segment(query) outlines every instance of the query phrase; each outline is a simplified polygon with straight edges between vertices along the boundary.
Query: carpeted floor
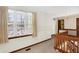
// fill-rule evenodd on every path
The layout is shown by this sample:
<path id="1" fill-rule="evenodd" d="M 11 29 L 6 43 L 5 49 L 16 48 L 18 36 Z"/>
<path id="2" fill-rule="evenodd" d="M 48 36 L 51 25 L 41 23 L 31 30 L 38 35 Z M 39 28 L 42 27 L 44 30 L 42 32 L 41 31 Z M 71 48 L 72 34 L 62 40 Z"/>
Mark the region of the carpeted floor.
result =
<path id="1" fill-rule="evenodd" d="M 32 49 L 31 50 L 25 51 L 27 48 L 17 52 L 18 53 L 57 53 L 55 49 L 53 48 L 54 46 L 54 39 L 53 39 L 46 41 L 42 43 L 35 45 L 31 47 L 28 47 Z"/>

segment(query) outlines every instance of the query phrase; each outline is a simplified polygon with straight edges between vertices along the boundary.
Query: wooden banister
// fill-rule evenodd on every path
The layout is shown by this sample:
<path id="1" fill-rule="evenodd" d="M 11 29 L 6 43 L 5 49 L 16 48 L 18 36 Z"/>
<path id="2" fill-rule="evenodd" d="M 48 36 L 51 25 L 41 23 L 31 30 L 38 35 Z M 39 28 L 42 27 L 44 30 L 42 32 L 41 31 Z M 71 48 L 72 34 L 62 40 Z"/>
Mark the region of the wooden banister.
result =
<path id="1" fill-rule="evenodd" d="M 63 34 L 57 34 L 55 38 L 55 47 L 54 45 L 55 49 L 56 49 L 61 52 L 68 53 L 78 53 L 79 51 L 79 37 L 75 37 L 66 35 L 66 33 L 61 33 Z"/>

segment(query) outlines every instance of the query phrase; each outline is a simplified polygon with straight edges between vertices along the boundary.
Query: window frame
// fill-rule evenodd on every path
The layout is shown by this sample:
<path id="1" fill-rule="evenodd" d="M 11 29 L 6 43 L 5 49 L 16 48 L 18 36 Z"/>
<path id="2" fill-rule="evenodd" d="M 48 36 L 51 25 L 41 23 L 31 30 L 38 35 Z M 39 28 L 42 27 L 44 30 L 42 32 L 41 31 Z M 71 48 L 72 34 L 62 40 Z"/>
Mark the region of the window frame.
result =
<path id="1" fill-rule="evenodd" d="M 21 35 L 12 37 L 8 37 L 8 39 L 12 39 L 19 38 L 30 36 L 32 36 L 32 34 L 27 34 L 25 35 Z"/>
<path id="2" fill-rule="evenodd" d="M 25 37 L 34 35 L 33 34 L 33 30 L 31 34 L 19 35 L 18 36 L 8 37 L 8 39 L 13 39 Z M 26 13 L 32 13 L 33 15 L 33 12 L 28 12 L 21 10 L 10 9 L 10 10 L 19 11 Z M 8 15 L 9 17 L 9 12 Z M 8 10 L 9 10 L 9 9 L 8 8 Z M 32 21 L 33 21 L 33 20 L 32 19 Z M 24 25 L 25 25 L 25 24 L 24 23 Z"/>

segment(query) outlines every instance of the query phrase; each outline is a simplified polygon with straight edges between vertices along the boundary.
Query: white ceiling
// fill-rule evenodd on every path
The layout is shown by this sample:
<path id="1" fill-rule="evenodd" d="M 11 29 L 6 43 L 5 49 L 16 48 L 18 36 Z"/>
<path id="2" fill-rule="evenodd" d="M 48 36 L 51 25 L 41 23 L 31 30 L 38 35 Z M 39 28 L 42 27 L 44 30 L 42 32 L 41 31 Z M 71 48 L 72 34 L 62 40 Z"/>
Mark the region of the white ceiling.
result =
<path id="1" fill-rule="evenodd" d="M 77 13 L 78 15 L 79 11 L 79 6 L 25 6 L 13 7 L 10 6 L 9 8 L 18 9 L 26 11 L 30 10 L 28 11 L 40 11 L 45 13 L 52 14 L 54 16 L 62 16 L 67 15 L 76 14 Z"/>

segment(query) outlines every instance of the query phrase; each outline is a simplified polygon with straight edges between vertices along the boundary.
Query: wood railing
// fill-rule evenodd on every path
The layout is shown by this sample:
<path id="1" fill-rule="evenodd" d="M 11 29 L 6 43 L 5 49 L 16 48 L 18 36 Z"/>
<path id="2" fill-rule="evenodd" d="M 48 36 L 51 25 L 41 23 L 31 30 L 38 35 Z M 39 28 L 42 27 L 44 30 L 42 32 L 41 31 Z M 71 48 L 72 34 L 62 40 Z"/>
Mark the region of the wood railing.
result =
<path id="1" fill-rule="evenodd" d="M 67 33 L 61 33 L 63 34 L 58 34 L 56 35 L 54 45 L 55 43 L 54 48 L 60 52 L 65 53 L 78 53 L 79 51 L 79 37 L 69 36 L 68 37 Z"/>

